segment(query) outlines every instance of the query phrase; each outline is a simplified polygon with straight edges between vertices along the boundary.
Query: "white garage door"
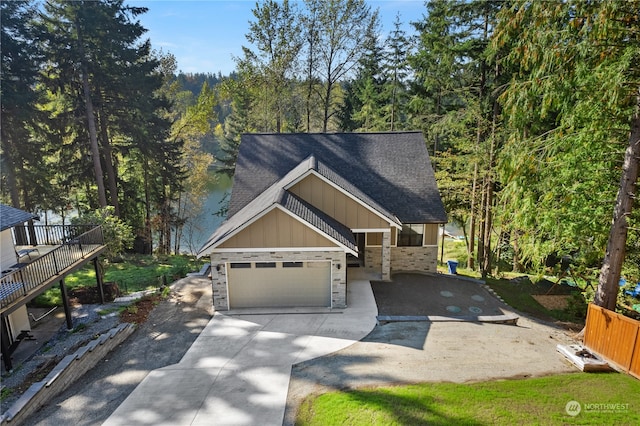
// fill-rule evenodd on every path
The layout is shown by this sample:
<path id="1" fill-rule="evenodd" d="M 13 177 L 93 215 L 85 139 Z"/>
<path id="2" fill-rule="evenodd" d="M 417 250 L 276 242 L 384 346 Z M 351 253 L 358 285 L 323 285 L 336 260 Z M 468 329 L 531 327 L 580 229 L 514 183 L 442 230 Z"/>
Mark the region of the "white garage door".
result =
<path id="1" fill-rule="evenodd" d="M 232 263 L 228 265 L 228 283 L 230 308 L 262 307 L 331 307 L 331 271 L 330 262 L 253 262 L 251 263 Z"/>

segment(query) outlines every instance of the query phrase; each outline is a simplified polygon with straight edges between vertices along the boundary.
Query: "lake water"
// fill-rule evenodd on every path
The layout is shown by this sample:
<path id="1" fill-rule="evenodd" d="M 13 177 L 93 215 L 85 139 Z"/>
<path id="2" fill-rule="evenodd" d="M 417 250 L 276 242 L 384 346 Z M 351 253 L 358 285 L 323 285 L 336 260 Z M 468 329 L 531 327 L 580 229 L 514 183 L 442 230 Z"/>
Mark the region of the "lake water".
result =
<path id="1" fill-rule="evenodd" d="M 209 192 L 207 196 L 201 212 L 195 219 L 186 224 L 182 235 L 180 249 L 181 253 L 190 254 L 195 254 L 222 222 L 225 218 L 217 214 L 225 204 L 230 193 L 233 180 L 224 174 L 219 174 L 214 171 L 210 171 L 208 188 Z M 73 209 L 68 211 L 64 221 L 60 215 L 50 211 L 46 212 L 41 215 L 41 220 L 36 224 L 45 225 L 70 224 L 70 218 L 77 216 L 77 210 Z"/>
<path id="2" fill-rule="evenodd" d="M 180 252 L 190 254 L 195 254 L 223 221 L 224 217 L 217 214 L 228 200 L 232 183 L 232 179 L 225 175 L 214 172 L 210 172 L 210 179 L 209 192 L 205 201 L 201 212 L 195 219 L 185 225 L 181 242 Z"/>

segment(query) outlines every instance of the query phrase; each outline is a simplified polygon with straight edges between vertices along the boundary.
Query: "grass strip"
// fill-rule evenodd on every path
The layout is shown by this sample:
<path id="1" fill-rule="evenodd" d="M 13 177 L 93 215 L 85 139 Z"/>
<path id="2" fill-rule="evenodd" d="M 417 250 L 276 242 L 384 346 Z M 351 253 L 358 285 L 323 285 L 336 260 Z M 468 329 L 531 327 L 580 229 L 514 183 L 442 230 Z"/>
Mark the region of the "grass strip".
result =
<path id="1" fill-rule="evenodd" d="M 296 425 L 463 425 L 566 424 L 601 425 L 605 424 L 628 425 L 640 425 L 640 401 L 636 398 L 640 393 L 640 381 L 629 376 L 617 373 L 595 374 L 576 373 L 529 379 L 496 381 L 468 384 L 432 383 L 328 393 L 309 398 L 303 402 L 298 413 Z M 568 411 L 566 406 L 576 400 L 581 411 L 576 414 L 575 405 Z"/>

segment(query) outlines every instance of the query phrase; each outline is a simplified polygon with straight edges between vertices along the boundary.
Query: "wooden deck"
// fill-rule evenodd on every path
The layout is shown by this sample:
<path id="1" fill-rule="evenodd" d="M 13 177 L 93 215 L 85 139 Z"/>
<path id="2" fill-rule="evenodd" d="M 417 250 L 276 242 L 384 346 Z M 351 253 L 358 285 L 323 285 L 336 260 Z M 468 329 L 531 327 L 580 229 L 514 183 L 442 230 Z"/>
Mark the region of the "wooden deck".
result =
<path id="1" fill-rule="evenodd" d="M 89 262 L 96 258 L 106 249 L 100 227 L 96 227 L 62 244 L 49 244 L 30 246 L 16 246 L 16 252 L 23 255 L 18 257 L 18 263 L 3 271 L 0 280 L 0 312 L 2 316 L 7 315 L 45 291 L 54 284 L 63 280 L 65 276 L 79 269 Z M 21 251 L 29 249 L 28 253 Z"/>

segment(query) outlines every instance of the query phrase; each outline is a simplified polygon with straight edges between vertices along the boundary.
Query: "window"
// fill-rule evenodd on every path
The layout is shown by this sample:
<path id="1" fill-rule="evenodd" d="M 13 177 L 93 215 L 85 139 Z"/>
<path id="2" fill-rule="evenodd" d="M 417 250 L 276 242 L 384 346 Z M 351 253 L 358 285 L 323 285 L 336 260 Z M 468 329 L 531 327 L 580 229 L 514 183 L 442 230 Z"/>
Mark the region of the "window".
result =
<path id="1" fill-rule="evenodd" d="M 251 263 L 231 263 L 230 267 L 233 269 L 240 269 L 247 268 L 251 268 Z"/>
<path id="2" fill-rule="evenodd" d="M 276 267 L 276 263 L 274 262 L 256 262 L 255 266 L 257 267 L 255 268 L 274 268 Z"/>
<path id="3" fill-rule="evenodd" d="M 397 246 L 422 246 L 423 241 L 424 225 L 422 224 L 405 224 L 402 228 L 398 237 Z"/>
<path id="4" fill-rule="evenodd" d="M 303 267 L 303 262 L 283 262 L 283 267 L 287 268 L 298 267 Z"/>

